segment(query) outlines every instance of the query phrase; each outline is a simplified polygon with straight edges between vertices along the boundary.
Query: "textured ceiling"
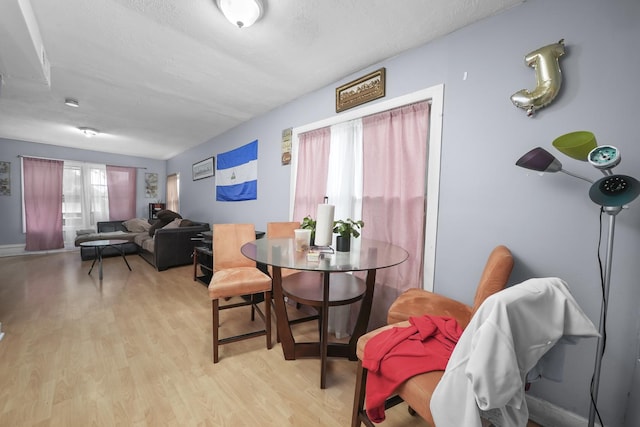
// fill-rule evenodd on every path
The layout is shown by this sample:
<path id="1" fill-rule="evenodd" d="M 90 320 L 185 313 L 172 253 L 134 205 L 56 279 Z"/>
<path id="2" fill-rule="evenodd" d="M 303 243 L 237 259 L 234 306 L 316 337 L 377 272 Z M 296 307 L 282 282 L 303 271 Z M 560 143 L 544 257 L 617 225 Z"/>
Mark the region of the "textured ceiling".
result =
<path id="1" fill-rule="evenodd" d="M 250 119 L 380 61 L 444 35 L 523 1 L 513 0 L 266 0 L 264 17 L 251 28 L 238 29 L 226 21 L 213 0 L 4 0 L 0 17 L 0 74 L 4 75 L 0 93 L 0 137 L 160 159 L 167 159 L 189 148 L 200 144 Z M 88 140 L 76 128 L 80 126 L 96 128 L 104 133 Z M 66 97 L 77 98 L 81 108 L 68 108 L 63 102 Z M 50 79 L 45 71 L 49 62 Z"/>

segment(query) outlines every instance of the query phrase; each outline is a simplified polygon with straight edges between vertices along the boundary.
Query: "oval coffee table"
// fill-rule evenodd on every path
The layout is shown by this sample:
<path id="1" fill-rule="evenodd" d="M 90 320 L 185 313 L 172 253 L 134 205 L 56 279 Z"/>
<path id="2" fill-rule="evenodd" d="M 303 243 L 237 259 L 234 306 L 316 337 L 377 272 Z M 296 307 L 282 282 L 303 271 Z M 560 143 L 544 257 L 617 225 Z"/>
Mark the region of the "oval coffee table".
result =
<path id="1" fill-rule="evenodd" d="M 93 247 L 95 251 L 95 257 L 93 261 L 92 265 L 88 273 L 90 275 L 97 260 L 98 261 L 99 267 L 99 279 L 101 282 L 103 278 L 102 257 L 102 253 L 105 248 L 109 247 L 113 247 L 120 252 L 121 255 L 130 272 L 132 270 L 126 259 L 124 252 L 121 247 L 124 244 L 129 243 L 129 241 L 120 239 L 113 239 L 109 240 L 103 240 L 89 241 L 80 243 L 80 246 L 87 247 Z"/>

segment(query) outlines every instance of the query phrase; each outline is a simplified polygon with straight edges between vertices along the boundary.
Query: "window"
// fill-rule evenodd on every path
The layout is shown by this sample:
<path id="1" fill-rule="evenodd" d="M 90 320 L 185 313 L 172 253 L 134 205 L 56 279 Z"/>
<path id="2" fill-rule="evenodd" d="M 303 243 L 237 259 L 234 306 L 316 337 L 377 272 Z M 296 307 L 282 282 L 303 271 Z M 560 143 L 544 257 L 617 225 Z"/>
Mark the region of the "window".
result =
<path id="1" fill-rule="evenodd" d="M 444 85 L 438 85 L 405 95 L 349 111 L 343 114 L 293 129 L 292 142 L 292 153 L 290 186 L 291 190 L 290 209 L 290 218 L 294 217 L 294 205 L 296 190 L 297 175 L 299 171 L 298 163 L 299 135 L 312 130 L 328 127 L 340 123 L 425 100 L 430 103 L 430 113 L 428 135 L 428 147 L 425 196 L 426 196 L 424 250 L 424 273 L 422 287 L 427 290 L 433 290 L 433 279 L 435 275 L 435 249 L 437 234 L 440 164 Z M 311 209 L 310 214 L 315 214 Z"/>
<path id="2" fill-rule="evenodd" d="M 63 201 L 62 208 L 64 246 L 73 247 L 77 229 L 96 229 L 97 221 L 107 221 L 109 216 L 106 169 L 104 165 L 65 161 L 63 176 Z"/>
<path id="3" fill-rule="evenodd" d="M 179 173 L 175 174 L 167 175 L 167 183 L 166 181 L 167 189 L 167 194 L 166 198 L 167 202 L 167 209 L 171 210 L 175 212 L 179 212 Z"/>
<path id="4" fill-rule="evenodd" d="M 300 167 L 296 187 L 293 220 L 300 220 L 309 208 L 308 199 L 315 194 L 315 205 L 322 203 L 323 193 L 318 193 L 319 183 L 326 176 L 326 195 L 330 204 L 335 206 L 335 219 L 362 219 L 366 226 L 362 231 L 362 236 L 396 244 L 409 251 L 409 259 L 393 269 L 386 269 L 376 274 L 376 287 L 381 290 L 373 301 L 383 307 L 389 307 L 395 298 L 406 289 L 423 286 L 423 272 L 424 241 L 416 236 L 424 236 L 425 202 L 429 116 L 430 106 L 427 100 L 418 102 L 330 126 L 328 144 L 324 132 L 300 133 L 297 156 Z M 349 328 L 342 321 L 335 325 L 335 331 L 348 333 Z M 379 325 L 384 324 L 384 319 L 372 312 L 372 322 Z M 326 163 L 320 160 L 329 145 L 329 154 Z M 333 324 L 331 310 L 329 316 L 329 330 Z"/>
<path id="5" fill-rule="evenodd" d="M 22 156 L 22 208 L 23 232 L 27 234 L 27 242 L 41 235 L 50 236 L 54 235 L 63 241 L 65 247 L 74 247 L 77 231 L 83 229 L 96 230 L 98 222 L 111 220 L 110 214 L 122 216 L 127 219 L 135 217 L 136 205 L 136 168 L 86 163 L 82 162 Z M 34 175 L 28 186 L 25 179 L 28 171 L 35 170 L 28 167 L 33 161 L 58 162 L 58 179 Z M 53 183 L 58 196 L 53 204 L 44 208 L 41 192 Z M 35 214 L 30 214 L 29 227 L 27 223 L 27 212 L 35 205 Z M 112 194 L 111 203 L 116 206 L 109 207 L 109 190 Z M 60 249 L 60 243 L 55 243 L 51 248 Z M 46 180 L 32 185 L 34 179 Z M 53 190 L 48 190 L 47 195 L 52 194 Z M 50 249 L 45 247 L 40 249 Z"/>

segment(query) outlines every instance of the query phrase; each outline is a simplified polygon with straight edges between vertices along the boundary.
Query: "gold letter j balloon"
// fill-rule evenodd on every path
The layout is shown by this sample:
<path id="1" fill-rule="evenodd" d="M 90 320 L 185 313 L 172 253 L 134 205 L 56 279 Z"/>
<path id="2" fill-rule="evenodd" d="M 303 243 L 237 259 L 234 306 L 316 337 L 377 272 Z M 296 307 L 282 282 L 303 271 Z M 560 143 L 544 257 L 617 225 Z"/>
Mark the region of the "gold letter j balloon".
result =
<path id="1" fill-rule="evenodd" d="M 537 87 L 531 91 L 523 89 L 515 93 L 511 96 L 511 100 L 515 106 L 526 110 L 527 116 L 532 116 L 535 111 L 551 103 L 558 93 L 562 82 L 562 77 L 559 62 L 559 57 L 565 54 L 564 43 L 564 38 L 557 43 L 542 47 L 526 55 L 525 60 L 526 65 L 534 68 L 536 72 Z"/>

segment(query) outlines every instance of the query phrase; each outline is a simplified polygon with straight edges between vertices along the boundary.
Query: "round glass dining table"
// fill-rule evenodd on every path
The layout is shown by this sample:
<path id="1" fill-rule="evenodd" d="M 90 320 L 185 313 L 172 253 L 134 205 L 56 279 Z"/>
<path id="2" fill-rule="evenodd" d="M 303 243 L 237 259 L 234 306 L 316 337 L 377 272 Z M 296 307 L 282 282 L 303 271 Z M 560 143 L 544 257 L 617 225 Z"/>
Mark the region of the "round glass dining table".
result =
<path id="1" fill-rule="evenodd" d="M 318 259 L 311 257 L 308 251 L 296 251 L 294 238 L 263 238 L 244 244 L 241 249 L 243 255 L 261 264 L 272 266 L 273 288 L 273 295 L 277 320 L 277 327 L 285 359 L 292 360 L 301 357 L 320 357 L 322 365 L 321 372 L 321 388 L 325 388 L 326 357 L 345 357 L 351 360 L 357 360 L 356 347 L 358 338 L 366 333 L 371 311 L 377 270 L 397 265 L 408 259 L 408 252 L 399 246 L 380 241 L 362 238 L 352 239 L 350 252 L 336 252 L 329 248 L 324 248 Z M 332 273 L 367 271 L 365 282 L 366 288 L 361 304 L 356 323 L 348 343 L 329 343 L 327 339 L 328 333 L 328 316 L 323 316 L 320 331 L 320 342 L 311 343 L 307 342 L 296 343 L 291 330 L 282 287 L 282 268 L 305 271 L 312 271 L 322 273 L 324 291 L 323 312 L 327 314 L 330 280 Z"/>

